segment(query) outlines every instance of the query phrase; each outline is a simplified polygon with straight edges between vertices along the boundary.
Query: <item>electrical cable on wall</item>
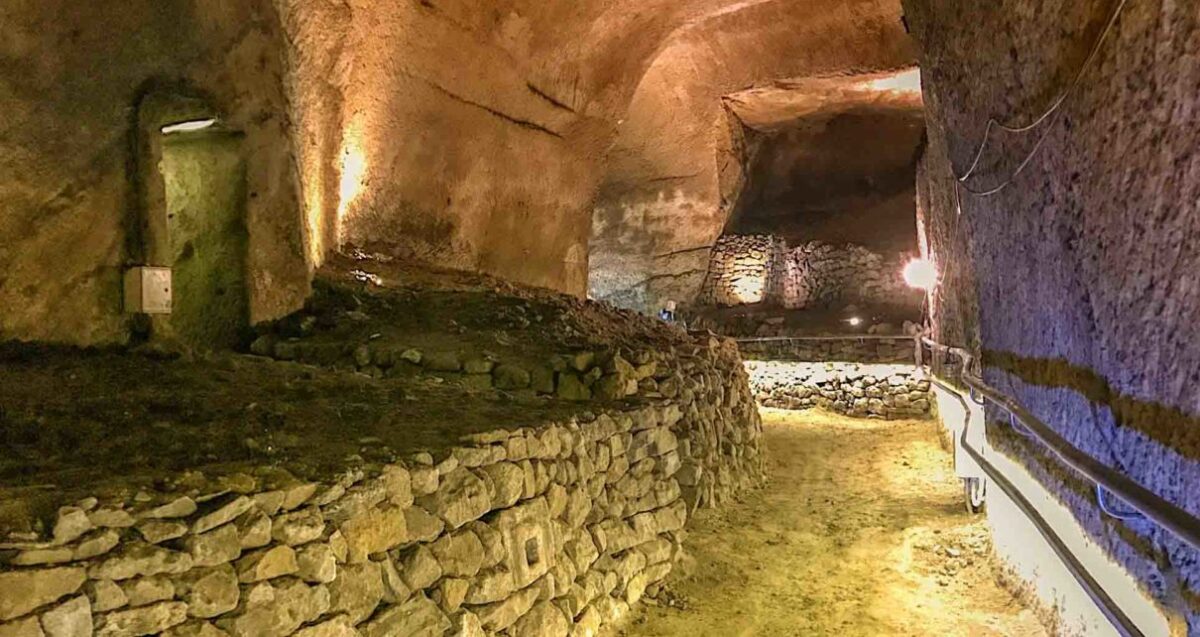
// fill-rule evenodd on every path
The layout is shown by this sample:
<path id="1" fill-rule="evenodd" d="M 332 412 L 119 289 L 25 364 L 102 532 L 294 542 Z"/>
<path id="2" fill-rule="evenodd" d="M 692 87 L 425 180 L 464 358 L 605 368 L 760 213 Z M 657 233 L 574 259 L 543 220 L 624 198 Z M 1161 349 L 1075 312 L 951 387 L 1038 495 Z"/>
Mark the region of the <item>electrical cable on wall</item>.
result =
<path id="1" fill-rule="evenodd" d="M 1001 123 L 996 118 L 989 118 L 981 141 L 968 170 L 960 176 L 956 175 L 955 193 L 957 209 L 961 212 L 961 206 L 957 204 L 959 187 L 973 195 L 980 197 L 992 196 L 1006 189 L 1028 166 L 1043 146 L 1050 133 L 1061 116 L 1061 107 L 1080 85 L 1083 75 L 1097 59 L 1098 55 L 1126 5 L 1129 0 L 1120 0 L 1115 8 L 1085 60 L 1065 90 L 1054 100 L 1049 108 L 1030 123 L 1022 126 Z M 976 190 L 966 185 L 966 181 L 972 177 L 980 165 L 993 130 L 998 129 L 1015 134 L 1021 134 L 1029 131 L 1048 121 L 1049 121 L 1032 148 L 1021 161 L 1013 173 L 996 186 L 985 190 Z"/>

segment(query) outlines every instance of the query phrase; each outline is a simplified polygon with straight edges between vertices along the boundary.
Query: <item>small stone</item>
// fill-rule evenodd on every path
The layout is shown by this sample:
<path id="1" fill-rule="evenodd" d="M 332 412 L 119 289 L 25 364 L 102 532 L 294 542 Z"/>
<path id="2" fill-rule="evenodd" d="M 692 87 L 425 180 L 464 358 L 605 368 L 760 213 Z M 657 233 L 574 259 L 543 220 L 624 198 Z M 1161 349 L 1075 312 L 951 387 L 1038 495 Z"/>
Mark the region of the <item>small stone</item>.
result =
<path id="1" fill-rule="evenodd" d="M 383 601 L 388 604 L 397 604 L 406 600 L 413 592 L 404 581 L 399 572 L 393 559 L 386 554 L 380 561 L 376 562 L 379 566 L 383 585 Z"/>
<path id="2" fill-rule="evenodd" d="M 429 587 L 442 576 L 442 570 L 438 561 L 427 547 L 423 545 L 419 545 L 401 556 L 399 561 L 401 578 L 411 590 L 420 590 Z"/>
<path id="3" fill-rule="evenodd" d="M 420 542 L 431 542 L 441 535 L 445 527 L 445 523 L 441 519 L 436 517 L 416 505 L 404 511 L 409 540 Z"/>
<path id="4" fill-rule="evenodd" d="M 104 612 L 122 607 L 128 603 L 128 599 L 121 587 L 111 580 L 93 580 L 88 583 L 86 590 L 88 596 L 91 600 L 92 609 L 96 612 Z"/>
<path id="5" fill-rule="evenodd" d="M 512 390 L 523 389 L 529 387 L 531 382 L 531 374 L 526 370 L 518 366 L 510 364 L 502 364 L 497 366 L 492 370 L 493 384 L 497 389 L 506 390 Z"/>
<path id="6" fill-rule="evenodd" d="M 437 559 L 444 574 L 448 576 L 473 577 L 481 568 L 484 557 L 484 548 L 478 537 L 468 529 L 453 534 L 444 536 L 429 545 L 432 552 Z"/>
<path id="7" fill-rule="evenodd" d="M 421 350 L 409 348 L 400 353 L 400 359 L 415 365 L 420 365 L 423 359 L 423 355 Z"/>
<path id="8" fill-rule="evenodd" d="M 241 555 L 241 542 L 236 525 L 228 524 L 206 533 L 188 536 L 183 542 L 183 547 L 191 556 L 196 567 L 213 566 L 235 560 Z"/>
<path id="9" fill-rule="evenodd" d="M 453 372 L 457 372 L 462 368 L 462 364 L 457 354 L 452 352 L 437 352 L 425 354 L 421 362 L 424 368 L 432 371 Z"/>
<path id="10" fill-rule="evenodd" d="M 105 529 L 86 536 L 74 546 L 73 555 L 73 560 L 84 560 L 93 558 L 108 553 L 120 543 L 120 536 L 115 530 Z"/>
<path id="11" fill-rule="evenodd" d="M 443 476 L 437 492 L 419 499 L 417 504 L 426 510 L 440 517 L 451 529 L 455 529 L 486 514 L 491 508 L 492 499 L 485 483 L 470 471 L 461 467 Z"/>
<path id="12" fill-rule="evenodd" d="M 564 400 L 575 401 L 586 401 L 592 398 L 591 390 L 585 385 L 578 375 L 568 372 L 560 372 L 558 378 L 556 393 L 557 397 Z"/>
<path id="13" fill-rule="evenodd" d="M 15 566 L 26 566 L 58 564 L 73 561 L 74 551 L 71 547 L 56 547 L 54 548 L 28 549 L 20 552 L 9 562 Z"/>
<path id="14" fill-rule="evenodd" d="M 479 374 L 490 374 L 495 366 L 494 362 L 484 357 L 472 357 L 463 362 L 463 372 L 474 375 Z"/>
<path id="15" fill-rule="evenodd" d="M 329 583 L 337 576 L 337 562 L 333 551 L 327 543 L 311 543 L 299 548 L 297 552 L 297 562 L 298 568 L 297 575 L 306 582 L 315 583 Z"/>
<path id="16" fill-rule="evenodd" d="M 312 621 L 329 611 L 329 591 L 323 586 L 309 586 L 297 580 L 289 579 L 277 586 L 265 583 L 258 585 L 264 589 L 258 600 L 247 599 L 245 610 L 236 616 L 217 620 L 217 625 L 235 637 L 285 637 L 292 634 L 304 624 Z"/>
<path id="17" fill-rule="evenodd" d="M 295 552 L 292 548 L 284 546 L 277 546 L 273 548 L 263 549 L 249 554 L 237 561 L 238 580 L 243 583 L 252 583 L 295 573 L 299 570 Z"/>
<path id="18" fill-rule="evenodd" d="M 294 637 L 360 637 L 360 633 L 355 629 L 354 625 L 348 616 L 344 615 L 339 615 L 331 619 L 303 629 L 296 633 Z"/>
<path id="19" fill-rule="evenodd" d="M 229 637 L 229 634 L 206 621 L 190 621 L 170 629 L 163 634 L 164 637 Z"/>
<path id="20" fill-rule="evenodd" d="M 339 571 L 337 577 L 328 587 L 330 595 L 330 613 L 346 613 L 354 625 L 370 617 L 383 598 L 384 588 L 379 565 L 372 561 L 360 564 L 351 564 L 343 566 Z"/>
<path id="21" fill-rule="evenodd" d="M 41 615 L 41 627 L 47 637 L 90 637 L 93 633 L 93 627 L 91 606 L 87 597 L 80 595 Z"/>
<path id="22" fill-rule="evenodd" d="M 140 517 L 145 518 L 154 519 L 177 518 L 189 516 L 196 512 L 197 506 L 194 500 L 186 495 L 171 502 L 149 510 L 142 513 Z"/>
<path id="23" fill-rule="evenodd" d="M 192 533 L 199 534 L 231 522 L 254 506 L 254 501 L 248 497 L 243 495 L 237 497 L 220 508 L 198 519 L 192 526 Z"/>
<path id="24" fill-rule="evenodd" d="M 432 600 L 422 594 L 418 594 L 403 604 L 386 609 L 362 628 L 363 637 L 391 637 L 395 636 L 418 637 L 440 637 L 452 627 L 451 622 Z"/>
<path id="25" fill-rule="evenodd" d="M 162 576 L 150 576 L 124 581 L 120 585 L 128 600 L 129 605 L 133 607 L 143 606 L 162 601 L 173 599 L 175 595 L 175 587 L 171 580 Z"/>
<path id="26" fill-rule="evenodd" d="M 0 591 L 5 592 L 0 597 L 0 621 L 6 621 L 26 614 L 39 607 L 56 601 L 79 590 L 86 579 L 86 573 L 82 568 L 61 567 L 45 569 L 0 572 Z"/>
<path id="27" fill-rule="evenodd" d="M 165 520 L 149 519 L 136 526 L 138 531 L 145 541 L 155 545 L 165 541 L 183 536 L 188 531 L 188 525 L 182 522 L 171 520 Z"/>
<path id="28" fill-rule="evenodd" d="M 534 606 L 529 612 L 516 621 L 512 631 L 513 634 L 532 637 L 567 637 L 571 626 L 567 617 L 554 604 L 544 601 Z"/>
<path id="29" fill-rule="evenodd" d="M 274 520 L 272 524 L 272 537 L 277 541 L 291 546 L 295 546 L 308 543 L 320 538 L 323 534 L 325 529 L 325 521 L 320 509 L 316 507 L 308 507 L 308 508 L 283 514 Z"/>
<path id="30" fill-rule="evenodd" d="M 58 517 L 53 530 L 53 536 L 55 544 L 65 544 L 73 541 L 92 529 L 93 525 L 87 514 L 83 509 L 76 507 L 64 507 L 59 510 Z"/>
<path id="31" fill-rule="evenodd" d="M 284 511 L 288 511 L 297 508 L 307 502 L 316 492 L 319 486 L 317 483 L 306 483 L 284 489 L 284 499 L 280 508 Z"/>
<path id="32" fill-rule="evenodd" d="M 461 607 L 471 585 L 470 581 L 460 578 L 447 577 L 441 580 L 433 594 L 435 600 L 444 612 L 453 613 Z"/>
<path id="33" fill-rule="evenodd" d="M 235 609 L 239 603 L 240 593 L 237 575 L 231 565 L 225 564 L 220 566 L 189 573 L 185 579 L 187 592 L 182 597 L 188 604 L 188 614 L 193 617 L 202 618 L 213 618 Z"/>
<path id="34" fill-rule="evenodd" d="M 242 549 L 251 549 L 263 547 L 270 543 L 272 530 L 272 520 L 264 511 L 257 509 L 252 509 L 237 519 L 235 524 L 239 538 L 239 544 Z"/>
<path id="35" fill-rule="evenodd" d="M 101 508 L 89 512 L 88 516 L 93 525 L 97 527 L 116 528 L 125 528 L 134 525 L 135 521 L 133 517 L 127 512 L 121 509 L 111 508 Z"/>
<path id="36" fill-rule="evenodd" d="M 383 552 L 407 542 L 408 536 L 405 516 L 402 509 L 395 507 L 386 509 L 373 509 L 350 519 L 343 523 L 339 530 L 345 538 L 348 551 L 346 560 L 350 563 L 360 563 L 366 561 L 370 555 Z"/>

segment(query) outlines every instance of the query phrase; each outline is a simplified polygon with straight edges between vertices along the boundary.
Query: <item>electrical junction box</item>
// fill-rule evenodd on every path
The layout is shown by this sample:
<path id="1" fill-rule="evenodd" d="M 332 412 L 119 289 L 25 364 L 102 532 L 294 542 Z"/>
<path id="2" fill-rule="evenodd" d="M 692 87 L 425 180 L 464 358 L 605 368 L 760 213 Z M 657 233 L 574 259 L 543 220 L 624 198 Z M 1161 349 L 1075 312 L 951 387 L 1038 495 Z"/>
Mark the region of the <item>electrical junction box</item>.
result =
<path id="1" fill-rule="evenodd" d="M 124 278 L 124 310 L 129 313 L 160 314 L 170 314 L 172 310 L 172 270 L 168 267 L 136 266 L 125 271 Z"/>

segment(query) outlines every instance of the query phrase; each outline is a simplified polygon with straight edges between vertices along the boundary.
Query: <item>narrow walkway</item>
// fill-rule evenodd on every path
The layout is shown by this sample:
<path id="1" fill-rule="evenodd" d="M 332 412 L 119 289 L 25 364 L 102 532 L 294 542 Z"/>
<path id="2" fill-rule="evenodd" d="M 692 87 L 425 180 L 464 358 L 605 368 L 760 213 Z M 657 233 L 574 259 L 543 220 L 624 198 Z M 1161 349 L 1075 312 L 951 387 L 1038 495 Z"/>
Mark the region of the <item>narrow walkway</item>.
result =
<path id="1" fill-rule="evenodd" d="M 1047 634 L 1034 615 L 997 584 L 990 564 L 985 519 L 965 514 L 949 456 L 941 448 L 931 422 L 855 420 L 819 412 L 763 411 L 772 478 L 768 488 L 718 512 L 701 512 L 687 541 L 692 556 L 669 586 L 666 597 L 677 596 L 679 604 L 648 606 L 622 633 L 636 637 L 835 636 L 840 637 L 904 635 L 1041 637 Z"/>

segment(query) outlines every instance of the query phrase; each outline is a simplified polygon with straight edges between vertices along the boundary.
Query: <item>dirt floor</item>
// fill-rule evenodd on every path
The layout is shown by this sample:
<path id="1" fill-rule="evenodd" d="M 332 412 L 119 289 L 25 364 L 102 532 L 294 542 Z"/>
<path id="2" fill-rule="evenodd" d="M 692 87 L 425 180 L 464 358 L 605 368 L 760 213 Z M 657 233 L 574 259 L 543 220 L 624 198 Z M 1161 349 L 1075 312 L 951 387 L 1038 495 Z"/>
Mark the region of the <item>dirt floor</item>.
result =
<path id="1" fill-rule="evenodd" d="M 965 513 L 959 484 L 931 422 L 858 420 L 825 413 L 763 410 L 771 483 L 741 503 L 699 513 L 687 541 L 691 555 L 656 600 L 652 600 L 619 634 L 630 636 L 805 636 L 872 637 L 884 635 L 1040 637 L 1048 634 L 1034 614 L 998 585 L 990 555 L 985 519 Z"/>

